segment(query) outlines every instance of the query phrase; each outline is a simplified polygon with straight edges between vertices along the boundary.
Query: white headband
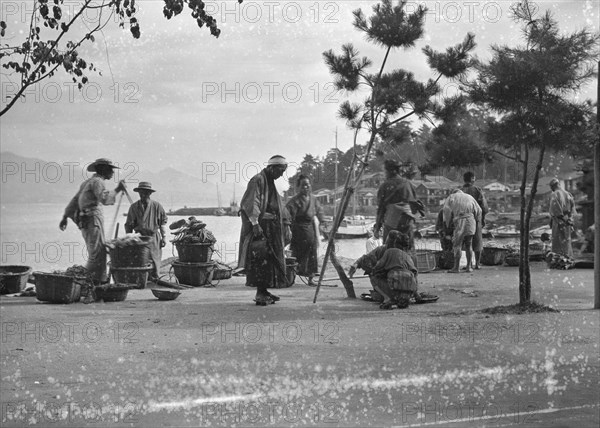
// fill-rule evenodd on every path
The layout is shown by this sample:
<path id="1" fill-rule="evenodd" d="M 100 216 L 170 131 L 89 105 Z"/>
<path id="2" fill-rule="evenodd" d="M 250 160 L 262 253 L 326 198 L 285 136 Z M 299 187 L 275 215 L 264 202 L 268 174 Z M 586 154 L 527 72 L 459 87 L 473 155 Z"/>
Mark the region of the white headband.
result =
<path id="1" fill-rule="evenodd" d="M 268 165 L 283 165 L 287 166 L 287 162 L 285 158 L 284 157 L 279 155 L 275 155 L 270 158 L 268 162 Z"/>

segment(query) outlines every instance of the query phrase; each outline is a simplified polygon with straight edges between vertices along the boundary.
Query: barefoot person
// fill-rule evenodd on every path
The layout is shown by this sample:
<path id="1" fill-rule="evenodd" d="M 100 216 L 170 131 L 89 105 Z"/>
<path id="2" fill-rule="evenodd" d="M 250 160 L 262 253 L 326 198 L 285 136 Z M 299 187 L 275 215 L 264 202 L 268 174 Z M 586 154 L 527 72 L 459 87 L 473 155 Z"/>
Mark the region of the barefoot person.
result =
<path id="1" fill-rule="evenodd" d="M 482 230 L 485 225 L 485 217 L 488 211 L 488 204 L 482 189 L 474 185 L 475 181 L 475 176 L 473 172 L 469 171 L 463 175 L 464 184 L 461 190 L 465 193 L 472 196 L 477 202 L 481 209 L 481 222 L 477 222 L 477 227 L 474 235 L 472 244 L 474 252 L 475 269 L 480 269 L 480 262 L 483 246 Z"/>
<path id="2" fill-rule="evenodd" d="M 86 268 L 95 285 L 99 285 L 108 282 L 107 273 L 107 260 L 106 243 L 102 205 L 113 205 L 117 193 L 125 189 L 123 182 L 121 180 L 114 190 L 106 190 L 105 181 L 112 178 L 117 167 L 109 159 L 101 158 L 88 165 L 87 171 L 96 173 L 81 185 L 79 190 L 66 207 L 63 217 L 59 224 L 59 228 L 64 231 L 67 226 L 67 219 L 71 218 L 79 227 L 85 240 L 88 256 Z M 84 302 L 90 296 L 85 289 Z"/>
<path id="3" fill-rule="evenodd" d="M 151 195 L 155 192 L 150 182 L 140 182 L 138 186 L 132 191 L 139 193 L 140 199 L 131 205 L 129 209 L 125 226 L 125 230 L 128 234 L 134 231 L 144 236 L 150 237 L 150 257 L 153 264 L 152 279 L 158 279 L 162 256 L 162 248 L 167 244 L 165 239 L 166 233 L 165 226 L 167 222 L 167 216 L 161 204 L 151 199 Z"/>
<path id="4" fill-rule="evenodd" d="M 238 262 L 238 269 L 245 269 L 248 286 L 257 287 L 255 302 L 262 307 L 281 299 L 270 293 L 267 288 L 278 288 L 288 285 L 285 270 L 284 242 L 285 234 L 289 234 L 289 226 L 284 223 L 284 207 L 275 186 L 274 181 L 281 177 L 287 168 L 287 162 L 283 156 L 275 155 L 270 158 L 265 168 L 250 180 L 240 204 L 240 213 L 242 221 Z"/>
<path id="5" fill-rule="evenodd" d="M 321 228 L 324 222 L 324 218 L 322 209 L 319 203 L 311 193 L 312 187 L 311 182 L 309 177 L 305 175 L 300 175 L 297 180 L 297 194 L 289 200 L 286 206 L 289 213 L 291 224 L 291 231 L 292 235 L 290 245 L 293 257 L 295 257 L 298 263 L 298 275 L 308 277 L 308 286 L 316 286 L 313 279 L 318 270 L 317 252 L 319 243 L 319 237 L 315 225 L 315 217 L 319 220 Z"/>
<path id="6" fill-rule="evenodd" d="M 443 219 L 447 228 L 453 227 L 452 246 L 454 254 L 454 265 L 452 269 L 447 272 L 452 273 L 458 273 L 461 259 L 463 245 L 465 249 L 467 261 L 466 272 L 472 272 L 472 252 L 471 248 L 473 237 L 476 231 L 477 225 L 481 220 L 481 209 L 475 199 L 471 196 L 458 189 L 446 199 L 443 208 Z"/>

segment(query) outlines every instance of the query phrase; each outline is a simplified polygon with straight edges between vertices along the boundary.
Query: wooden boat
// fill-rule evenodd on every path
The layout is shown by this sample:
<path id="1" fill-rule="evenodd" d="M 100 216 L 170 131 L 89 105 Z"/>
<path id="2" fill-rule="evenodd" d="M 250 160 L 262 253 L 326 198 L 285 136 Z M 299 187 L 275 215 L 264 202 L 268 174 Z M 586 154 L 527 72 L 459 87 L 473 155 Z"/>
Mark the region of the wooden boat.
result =
<path id="1" fill-rule="evenodd" d="M 373 227 L 373 223 L 367 223 L 366 221 L 362 220 L 344 219 L 341 223 L 335 235 L 335 239 L 364 239 L 368 237 L 368 231 Z M 328 229 L 323 231 L 323 234 L 327 240 L 330 236 L 330 229 Z"/>

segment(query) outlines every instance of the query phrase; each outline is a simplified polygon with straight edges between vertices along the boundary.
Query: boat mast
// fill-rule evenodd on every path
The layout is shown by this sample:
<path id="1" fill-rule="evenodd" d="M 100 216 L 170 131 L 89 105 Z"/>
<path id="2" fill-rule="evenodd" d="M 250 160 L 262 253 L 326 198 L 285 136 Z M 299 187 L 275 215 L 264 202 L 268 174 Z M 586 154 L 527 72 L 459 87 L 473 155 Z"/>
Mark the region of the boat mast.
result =
<path id="1" fill-rule="evenodd" d="M 218 183 L 216 183 L 217 193 L 218 203 L 218 207 L 220 210 L 222 205 L 221 201 L 221 197 L 219 189 Z"/>
<path id="2" fill-rule="evenodd" d="M 333 216 L 334 220 L 336 218 L 337 204 L 337 198 L 338 176 L 338 142 L 337 138 L 338 134 L 337 132 L 337 128 L 336 126 L 335 135 L 335 153 L 334 174 L 335 174 L 334 179 L 334 209 Z"/>

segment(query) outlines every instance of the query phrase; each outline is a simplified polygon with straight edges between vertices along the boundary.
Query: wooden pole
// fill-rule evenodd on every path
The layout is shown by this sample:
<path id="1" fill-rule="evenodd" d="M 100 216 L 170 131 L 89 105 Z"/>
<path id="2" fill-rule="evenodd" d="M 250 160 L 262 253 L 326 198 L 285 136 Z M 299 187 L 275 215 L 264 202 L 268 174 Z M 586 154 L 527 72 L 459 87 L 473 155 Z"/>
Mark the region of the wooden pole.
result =
<path id="1" fill-rule="evenodd" d="M 594 244 L 594 309 L 600 309 L 600 136 L 597 132 L 597 139 L 595 143 L 594 154 L 594 215 L 595 221 Z M 600 80 L 597 84 L 597 102 L 600 101 Z M 597 104 L 597 123 L 600 129 L 600 112 Z M 600 60 L 598 63 L 598 70 L 600 70 Z"/>

